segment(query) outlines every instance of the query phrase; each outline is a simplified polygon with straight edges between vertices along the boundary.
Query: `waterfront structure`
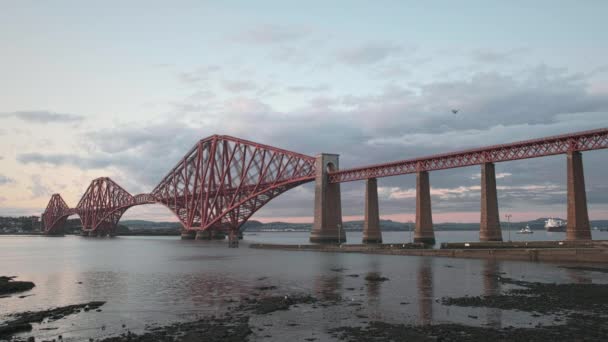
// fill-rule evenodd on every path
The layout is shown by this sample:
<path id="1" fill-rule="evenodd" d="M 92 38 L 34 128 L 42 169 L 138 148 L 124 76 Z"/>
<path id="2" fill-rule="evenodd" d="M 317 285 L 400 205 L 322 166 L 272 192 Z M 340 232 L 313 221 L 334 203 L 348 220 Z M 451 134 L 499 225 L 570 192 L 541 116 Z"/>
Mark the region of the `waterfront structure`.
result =
<path id="1" fill-rule="evenodd" d="M 340 170 L 338 154 L 323 154 L 313 157 L 228 136 L 216 135 L 199 141 L 150 193 L 133 196 L 109 178 L 98 178 L 93 181 L 75 208 L 70 208 L 59 194 L 54 194 L 42 216 L 45 233 L 51 235 L 61 231 L 61 227 L 69 215 L 78 214 L 83 224 L 83 232 L 88 235 L 112 235 L 123 213 L 132 206 L 154 203 L 164 204 L 177 216 L 184 227 L 182 239 L 209 238 L 216 232 L 228 232 L 233 245 L 240 227 L 259 209 L 281 193 L 305 183 L 315 181 L 314 223 L 310 238 L 312 242 L 328 243 L 345 242 L 342 224 L 340 183 L 352 181 L 366 180 L 365 222 L 363 236 L 366 243 L 381 243 L 377 187 L 377 178 L 416 173 L 416 223 L 414 241 L 434 244 L 429 175 L 431 171 L 477 165 L 481 165 L 480 241 L 503 241 L 499 219 L 495 170 L 494 163 L 562 154 L 567 154 L 567 240 L 591 240 L 582 159 L 582 151 L 608 148 L 608 128 L 543 138 L 355 168 Z"/>

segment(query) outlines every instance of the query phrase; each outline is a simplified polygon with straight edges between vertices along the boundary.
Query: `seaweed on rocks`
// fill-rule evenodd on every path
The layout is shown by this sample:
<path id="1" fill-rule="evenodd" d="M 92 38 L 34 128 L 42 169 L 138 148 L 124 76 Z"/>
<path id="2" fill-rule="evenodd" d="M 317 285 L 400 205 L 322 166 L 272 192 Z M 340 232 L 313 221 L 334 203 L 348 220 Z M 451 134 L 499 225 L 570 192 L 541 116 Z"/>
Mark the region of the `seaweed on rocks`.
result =
<path id="1" fill-rule="evenodd" d="M 374 321 L 363 327 L 340 327 L 329 330 L 333 336 L 349 342 L 398 341 L 492 341 L 500 342 L 505 341 L 524 341 L 541 342 L 554 340 L 559 341 L 605 341 L 605 337 L 608 336 L 608 325 L 600 323 L 601 318 L 587 315 L 577 315 L 570 318 L 566 324 L 550 326 L 538 326 L 534 328 L 519 328 L 507 327 L 499 329 L 484 327 L 469 326 L 457 324 L 416 325 L 394 324 L 378 321 Z"/>
<path id="2" fill-rule="evenodd" d="M 94 301 L 86 303 L 73 305 L 38 311 L 29 311 L 10 315 L 13 319 L 0 325 L 0 338 L 6 337 L 19 332 L 28 331 L 32 329 L 31 323 L 40 323 L 45 320 L 51 322 L 62 318 L 69 315 L 83 311 L 87 311 L 97 309 L 106 303 L 102 301 Z"/>
<path id="3" fill-rule="evenodd" d="M 251 298 L 245 299 L 245 303 L 242 307 L 243 309 L 252 311 L 257 314 L 266 314 L 282 310 L 288 310 L 290 306 L 303 303 L 312 303 L 317 302 L 315 298 L 309 295 L 285 295 L 283 296 L 272 296 L 257 298 Z"/>
<path id="4" fill-rule="evenodd" d="M 196 342 L 200 341 L 213 342 L 236 342 L 245 341 L 248 335 L 252 333 L 249 323 L 249 318 L 245 316 L 227 315 L 228 316 L 217 318 L 206 318 L 192 322 L 182 323 L 178 323 L 163 327 L 154 329 L 141 335 L 134 334 L 129 331 L 118 336 L 107 338 L 100 341 L 104 342 L 120 342 L 127 341 L 136 342 L 159 341 L 171 341 Z"/>
<path id="5" fill-rule="evenodd" d="M 530 282 L 505 278 L 500 278 L 501 283 L 516 285 L 523 288 L 510 289 L 501 294 L 481 296 L 447 297 L 441 299 L 442 304 L 470 307 L 489 307 L 502 309 L 527 311 L 528 312 L 553 313 L 571 310 L 578 310 L 608 314 L 608 284 L 563 284 Z"/>
<path id="6" fill-rule="evenodd" d="M 378 275 L 380 274 L 370 273 L 365 278 L 366 281 L 371 282 L 379 282 L 388 281 L 389 279 L 389 278 Z"/>

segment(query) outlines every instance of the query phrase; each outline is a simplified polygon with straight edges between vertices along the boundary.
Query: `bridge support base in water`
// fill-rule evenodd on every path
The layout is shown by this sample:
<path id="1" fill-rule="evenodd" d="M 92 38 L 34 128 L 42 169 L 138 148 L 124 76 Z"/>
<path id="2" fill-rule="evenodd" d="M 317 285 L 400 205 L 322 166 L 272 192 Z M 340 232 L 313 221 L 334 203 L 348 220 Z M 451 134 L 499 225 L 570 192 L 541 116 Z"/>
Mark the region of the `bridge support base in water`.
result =
<path id="1" fill-rule="evenodd" d="M 480 233 L 480 241 L 502 241 L 502 234 L 499 219 L 496 184 L 495 167 L 493 163 L 485 163 L 481 165 L 481 210 Z"/>
<path id="2" fill-rule="evenodd" d="M 194 230 L 182 230 L 181 233 L 181 239 L 184 240 L 194 240 L 196 235 L 196 231 Z"/>
<path id="3" fill-rule="evenodd" d="M 591 233 L 587 207 L 586 195 L 583 165 L 581 152 L 568 152 L 567 158 L 567 240 L 571 241 L 578 240 L 591 240 Z"/>
<path id="4" fill-rule="evenodd" d="M 222 231 L 220 231 L 208 229 L 209 230 L 202 230 L 196 231 L 195 239 L 198 240 L 224 240 L 226 237 L 226 233 Z"/>
<path id="5" fill-rule="evenodd" d="M 239 242 L 239 232 L 234 230 L 231 230 L 228 235 L 228 244 L 229 248 L 238 248 Z"/>
<path id="6" fill-rule="evenodd" d="M 416 220 L 414 238 L 414 242 L 418 242 L 426 244 L 435 244 L 435 238 L 433 226 L 432 215 L 429 174 L 427 171 L 422 171 L 417 173 L 416 182 Z"/>
<path id="7" fill-rule="evenodd" d="M 310 242 L 319 243 L 341 243 L 346 242 L 345 234 L 342 223 L 340 183 L 329 183 L 327 175 L 329 171 L 334 171 L 339 170 L 339 156 L 334 154 L 321 154 L 316 157 L 315 165 L 316 169 L 315 186 L 314 221 L 310 237 Z"/>
<path id="8" fill-rule="evenodd" d="M 371 178 L 366 180 L 365 217 L 363 228 L 363 237 L 362 242 L 365 244 L 382 243 L 382 236 L 380 226 L 379 207 L 378 203 L 377 182 L 377 178 Z"/>

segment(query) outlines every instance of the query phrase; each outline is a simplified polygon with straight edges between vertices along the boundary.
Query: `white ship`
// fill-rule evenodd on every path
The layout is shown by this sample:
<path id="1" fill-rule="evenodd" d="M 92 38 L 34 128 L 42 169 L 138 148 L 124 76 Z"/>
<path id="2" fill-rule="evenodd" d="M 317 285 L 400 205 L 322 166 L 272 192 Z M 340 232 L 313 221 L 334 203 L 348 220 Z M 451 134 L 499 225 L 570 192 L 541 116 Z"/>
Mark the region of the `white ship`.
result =
<path id="1" fill-rule="evenodd" d="M 565 221 L 558 219 L 550 218 L 545 221 L 545 227 L 546 231 L 551 232 L 562 232 L 566 231 L 566 221 Z"/>
<path id="2" fill-rule="evenodd" d="M 525 228 L 521 228 L 517 233 L 518 234 L 533 234 L 534 232 L 530 229 L 529 225 L 526 225 Z"/>

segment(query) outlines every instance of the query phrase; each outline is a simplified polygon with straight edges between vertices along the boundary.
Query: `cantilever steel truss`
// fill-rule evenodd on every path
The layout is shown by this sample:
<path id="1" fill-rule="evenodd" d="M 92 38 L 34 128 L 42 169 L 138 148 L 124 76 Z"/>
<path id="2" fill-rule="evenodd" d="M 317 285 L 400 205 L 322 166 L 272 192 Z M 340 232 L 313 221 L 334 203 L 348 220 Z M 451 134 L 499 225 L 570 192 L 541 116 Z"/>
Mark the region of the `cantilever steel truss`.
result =
<path id="1" fill-rule="evenodd" d="M 183 225 L 189 229 L 237 229 L 254 213 L 273 198 L 294 187 L 314 179 L 314 158 L 300 154 L 227 136 L 213 136 L 199 142 L 167 176 L 156 187 L 151 193 L 159 201 L 171 209 L 179 218 Z"/>
<path id="2" fill-rule="evenodd" d="M 215 135 L 198 142 L 162 180 L 151 193 L 133 196 L 109 178 L 94 179 L 74 210 L 69 207 L 58 193 L 53 195 L 42 216 L 45 232 L 51 234 L 57 232 L 68 216 L 76 213 L 80 216 L 84 231 L 94 234 L 112 234 L 123 213 L 129 208 L 138 205 L 153 203 L 163 204 L 176 214 L 185 229 L 205 230 L 212 229 L 236 231 L 254 213 L 276 196 L 298 185 L 315 180 L 315 158 L 285 150 L 228 136 Z M 494 146 L 332 172 L 328 176 L 330 182 L 344 182 L 419 172 L 462 167 L 486 163 L 540 157 L 570 152 L 608 148 L 608 128 Z"/>
<path id="3" fill-rule="evenodd" d="M 159 203 L 168 207 L 180 220 L 185 229 L 208 230 L 206 229 L 236 230 L 252 215 L 273 198 L 294 187 L 314 179 L 314 157 L 304 155 L 227 136 L 214 135 L 197 143 L 163 179 L 150 194 L 141 194 L 133 196 L 108 177 L 94 179 L 74 210 L 70 209 L 59 194 L 53 195 L 43 215 L 43 219 L 46 233 L 52 234 L 63 224 L 68 216 L 76 213 L 80 216 L 84 232 L 95 235 L 111 235 L 124 212 L 132 206 L 153 203 Z"/>
<path id="4" fill-rule="evenodd" d="M 374 178 L 393 176 L 413 173 L 477 165 L 489 162 L 498 162 L 541 157 L 566 153 L 572 151 L 581 151 L 603 149 L 608 148 L 608 128 L 595 130 L 512 143 L 430 156 L 356 168 L 340 170 L 329 174 L 329 183 L 346 182 Z"/>

